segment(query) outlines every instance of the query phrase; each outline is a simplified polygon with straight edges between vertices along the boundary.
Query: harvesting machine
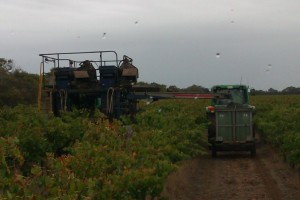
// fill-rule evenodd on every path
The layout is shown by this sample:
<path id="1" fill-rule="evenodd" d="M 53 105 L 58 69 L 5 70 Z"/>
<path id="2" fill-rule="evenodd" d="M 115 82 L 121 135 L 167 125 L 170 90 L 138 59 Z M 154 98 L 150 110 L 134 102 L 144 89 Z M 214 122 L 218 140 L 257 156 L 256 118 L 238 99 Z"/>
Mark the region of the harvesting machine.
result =
<path id="1" fill-rule="evenodd" d="M 40 74 L 38 102 L 39 111 L 44 108 L 54 113 L 58 117 L 62 111 L 70 111 L 74 108 L 84 108 L 92 110 L 98 109 L 107 115 L 109 119 L 118 118 L 122 115 L 127 115 L 134 116 L 137 111 L 137 104 L 139 99 L 155 99 L 186 98 L 211 98 L 211 94 L 204 94 L 159 92 L 159 88 L 140 86 L 136 85 L 139 73 L 137 68 L 132 64 L 133 60 L 124 54 L 123 59 L 119 60 L 116 51 L 93 51 L 89 52 L 54 53 L 44 54 L 40 54 L 42 61 L 40 67 Z"/>

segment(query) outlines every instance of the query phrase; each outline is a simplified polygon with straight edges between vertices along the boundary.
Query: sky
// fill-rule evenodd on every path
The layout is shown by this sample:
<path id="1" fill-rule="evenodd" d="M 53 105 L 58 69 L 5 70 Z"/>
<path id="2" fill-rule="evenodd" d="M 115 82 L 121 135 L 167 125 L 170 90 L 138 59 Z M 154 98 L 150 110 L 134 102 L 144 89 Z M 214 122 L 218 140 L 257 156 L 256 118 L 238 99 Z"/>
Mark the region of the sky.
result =
<path id="1" fill-rule="evenodd" d="M 280 90 L 290 86 L 300 87 L 300 0 L 294 0 L 153 0 L 149 1 L 145 0 L 0 0 L 0 57 L 14 60 L 15 65 L 30 73 L 39 73 L 40 53 L 112 50 L 117 52 L 120 59 L 125 54 L 133 59 L 133 64 L 139 68 L 139 81 L 155 82 L 169 86 L 174 85 L 183 88 L 194 84 L 209 88 L 217 84 L 247 84 L 250 88 L 265 90 L 272 88 Z"/>

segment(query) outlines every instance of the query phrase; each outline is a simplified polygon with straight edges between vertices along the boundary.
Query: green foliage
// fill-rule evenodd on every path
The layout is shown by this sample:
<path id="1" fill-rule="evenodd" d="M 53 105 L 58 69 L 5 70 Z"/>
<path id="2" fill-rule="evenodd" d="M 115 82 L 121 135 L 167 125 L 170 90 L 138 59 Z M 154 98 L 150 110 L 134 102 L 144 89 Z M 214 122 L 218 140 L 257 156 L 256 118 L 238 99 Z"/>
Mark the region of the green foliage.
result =
<path id="1" fill-rule="evenodd" d="M 125 117 L 121 121 L 115 121 L 110 125 L 102 113 L 96 111 L 92 118 L 86 111 L 76 110 L 71 113 L 62 113 L 62 118 L 57 118 L 49 114 L 38 113 L 34 107 L 20 106 L 13 108 L 0 108 L 0 198 L 11 199 L 22 199 L 27 198 L 46 199 L 143 199 L 147 196 L 156 197 L 161 193 L 166 176 L 176 169 L 182 160 L 203 154 L 207 145 L 205 136 L 207 122 L 204 107 L 209 104 L 209 100 L 164 100 L 150 104 L 140 103 L 140 111 L 136 117 L 137 124 L 128 126 L 130 120 Z M 277 148 L 291 165 L 300 165 L 300 96 L 256 96 L 251 99 L 256 108 L 255 123 L 263 138 Z"/>
<path id="2" fill-rule="evenodd" d="M 6 69 L 5 65 L 7 61 L 3 59 L 0 58 L 0 92 L 1 90 L 0 97 L 0 106 L 15 106 L 19 104 L 36 104 L 37 100 L 38 84 L 38 75 L 28 73 L 20 69 L 16 69 L 10 70 Z M 13 66 L 13 61 L 9 60 L 7 62 L 11 62 Z"/>
<path id="3" fill-rule="evenodd" d="M 20 168 L 23 164 L 24 163 L 24 159 L 21 152 L 18 147 L 19 140 L 15 137 L 0 137 L 0 197 L 4 196 L 4 195 L 8 197 L 9 199 L 13 199 L 14 194 L 18 192 L 19 192 L 20 186 L 21 185 L 22 185 L 24 181 L 24 177 L 20 174 L 18 172 Z"/>
<path id="4" fill-rule="evenodd" d="M 271 143 L 277 149 L 279 149 L 282 154 L 290 164 L 294 166 L 300 164 L 300 96 L 296 95 L 288 95 L 282 96 L 276 95 L 278 96 L 258 96 L 252 97 L 253 103 L 256 107 L 257 113 L 255 117 L 255 123 L 261 135 L 266 141 Z"/>
<path id="5" fill-rule="evenodd" d="M 141 103 L 141 111 L 137 116 L 137 124 L 130 126 L 122 125 L 120 121 L 115 121 L 110 125 L 102 113 L 96 112 L 92 118 L 87 113 L 78 109 L 71 113 L 62 113 L 62 118 L 56 118 L 49 114 L 38 113 L 34 107 L 22 106 L 0 109 L 0 157 L 1 161 L 0 168 L 0 197 L 7 199 L 25 199 L 29 198 L 42 199 L 143 199 L 147 196 L 156 197 L 161 193 L 166 176 L 177 168 L 180 161 L 195 156 L 203 154 L 206 144 L 204 135 L 206 122 L 204 108 L 207 102 L 198 100 L 176 101 L 158 101 L 149 105 Z"/>
<path id="6" fill-rule="evenodd" d="M 25 159 L 25 162 L 22 169 L 25 174 L 30 170 L 30 166 L 33 164 L 41 165 L 47 152 L 52 152 L 56 155 L 60 155 L 65 152 L 64 149 L 72 145 L 77 139 L 81 139 L 84 133 L 84 125 L 80 122 L 83 118 L 79 116 L 75 117 L 70 121 L 66 120 L 67 117 L 60 118 L 56 118 L 50 114 L 47 118 L 42 114 L 37 112 L 36 108 L 27 106 L 21 106 L 21 105 L 14 108 L 6 108 L 0 109 L 0 126 L 2 127 L 0 130 L 0 136 L 5 137 L 17 137 L 19 142 L 19 146 Z M 70 112 L 68 115 L 72 115 Z"/>
<path id="7" fill-rule="evenodd" d="M 138 82 L 137 85 L 143 86 L 154 87 L 158 88 L 160 92 L 189 92 L 204 93 L 208 93 L 209 91 L 209 89 L 194 84 L 194 85 L 184 88 L 179 88 L 175 85 L 170 85 L 168 88 L 167 86 L 163 84 L 159 84 L 154 82 L 150 83 L 144 82 Z"/>

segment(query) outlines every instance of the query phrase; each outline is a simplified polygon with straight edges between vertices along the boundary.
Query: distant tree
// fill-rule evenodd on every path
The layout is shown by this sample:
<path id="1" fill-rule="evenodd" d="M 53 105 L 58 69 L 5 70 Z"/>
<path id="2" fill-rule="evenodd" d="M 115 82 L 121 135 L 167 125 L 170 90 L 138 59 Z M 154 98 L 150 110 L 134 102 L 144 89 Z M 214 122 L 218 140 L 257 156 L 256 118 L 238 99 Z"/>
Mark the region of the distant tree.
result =
<path id="1" fill-rule="evenodd" d="M 38 75 L 33 74 L 29 74 L 21 69 L 16 69 L 13 61 L 4 59 L 5 58 L 0 58 L 0 106 L 15 106 L 19 104 L 34 104 L 37 102 L 38 80 Z"/>
<path id="2" fill-rule="evenodd" d="M 283 94 L 300 94 L 300 88 L 298 87 L 291 86 L 286 88 L 281 91 L 279 91 L 275 89 L 271 88 L 266 91 L 260 90 L 256 90 L 252 88 L 250 91 L 250 95 L 266 95 Z"/>
<path id="3" fill-rule="evenodd" d="M 0 58 L 0 67 L 3 68 L 3 67 L 7 62 L 8 61 L 4 58 Z"/>
<path id="4" fill-rule="evenodd" d="M 178 86 L 172 85 L 168 87 L 167 90 L 169 92 L 179 92 L 180 90 L 180 88 L 176 87 Z"/>
<path id="5" fill-rule="evenodd" d="M 195 92 L 204 93 L 208 93 L 209 91 L 210 90 L 201 86 L 195 85 L 195 84 L 193 85 L 188 87 L 181 90 L 181 91 L 188 92 Z"/>
<path id="6" fill-rule="evenodd" d="M 278 90 L 271 88 L 269 88 L 268 93 L 273 94 L 277 94 L 278 92 Z"/>
<path id="7" fill-rule="evenodd" d="M 136 83 L 138 84 L 136 85 L 145 86 L 149 86 L 150 84 L 146 82 L 140 81 Z"/>
<path id="8" fill-rule="evenodd" d="M 265 95 L 269 93 L 266 91 L 260 90 L 256 90 L 253 88 L 251 89 L 250 90 L 250 95 Z"/>
<path id="9" fill-rule="evenodd" d="M 190 92 L 205 93 L 209 93 L 209 89 L 205 88 L 201 86 L 195 85 L 195 84 L 186 88 L 181 89 L 174 85 L 170 85 L 168 88 L 167 86 L 163 84 L 159 84 L 154 82 L 150 83 L 144 82 L 138 82 L 137 85 L 144 86 L 157 87 L 162 92 Z"/>
<path id="10" fill-rule="evenodd" d="M 300 92 L 300 88 L 296 88 L 296 87 L 291 86 L 289 87 L 288 87 L 283 90 L 282 89 L 282 93 L 289 94 L 299 94 Z"/>
<path id="11" fill-rule="evenodd" d="M 155 87 L 158 87 L 161 92 L 163 92 L 167 91 L 167 86 L 163 84 L 160 84 L 153 82 L 149 85 Z"/>
<path id="12" fill-rule="evenodd" d="M 6 71 L 9 72 L 14 68 L 14 61 L 10 59 L 8 60 L 4 58 L 0 58 L 0 68 L 1 68 Z"/>
<path id="13" fill-rule="evenodd" d="M 159 88 L 160 93 L 161 92 L 163 92 L 167 91 L 167 86 L 163 84 L 159 84 L 155 82 L 150 83 L 144 82 L 138 82 L 137 85 L 144 86 L 155 87 Z"/>

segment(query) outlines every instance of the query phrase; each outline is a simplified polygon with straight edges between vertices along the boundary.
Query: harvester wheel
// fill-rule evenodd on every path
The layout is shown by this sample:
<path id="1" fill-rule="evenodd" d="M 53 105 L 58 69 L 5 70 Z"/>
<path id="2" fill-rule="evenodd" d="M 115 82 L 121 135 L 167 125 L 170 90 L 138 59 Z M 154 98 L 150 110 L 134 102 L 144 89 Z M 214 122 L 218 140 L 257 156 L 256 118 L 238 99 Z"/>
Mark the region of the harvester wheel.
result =
<path id="1" fill-rule="evenodd" d="M 216 157 L 217 155 L 217 151 L 214 145 L 212 145 L 211 148 L 211 153 L 212 157 Z"/>
<path id="2" fill-rule="evenodd" d="M 253 156 L 253 158 L 256 154 L 256 148 L 255 144 L 254 144 L 250 152 L 251 152 L 251 156 Z"/>

